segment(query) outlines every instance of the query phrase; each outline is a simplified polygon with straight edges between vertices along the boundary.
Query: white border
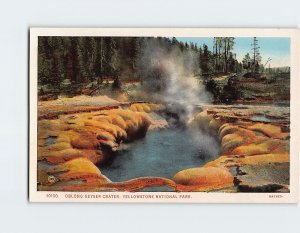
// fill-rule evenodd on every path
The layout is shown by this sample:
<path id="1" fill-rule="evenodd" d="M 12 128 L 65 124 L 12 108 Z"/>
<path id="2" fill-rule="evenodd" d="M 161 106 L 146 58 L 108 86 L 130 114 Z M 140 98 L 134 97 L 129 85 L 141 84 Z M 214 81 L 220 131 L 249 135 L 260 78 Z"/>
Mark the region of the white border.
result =
<path id="1" fill-rule="evenodd" d="M 299 89 L 300 85 L 299 78 L 299 31 L 296 29 L 261 29 L 249 28 L 245 29 L 229 28 L 128 28 L 30 28 L 30 35 L 30 120 L 30 143 L 29 190 L 29 200 L 32 202 L 116 202 L 171 203 L 294 203 L 298 202 L 299 152 L 299 125 L 296 117 L 299 110 Z M 37 191 L 37 91 L 37 42 L 38 36 L 145 36 L 188 37 L 225 37 L 229 36 L 238 37 L 291 37 L 291 127 L 290 168 L 290 193 L 215 193 L 193 192 L 182 193 L 164 192 L 136 192 L 132 193 L 126 192 L 69 192 Z M 148 194 L 159 195 L 173 194 L 179 198 L 173 199 L 165 198 L 143 199 L 139 199 L 123 198 L 123 195 L 150 195 Z M 105 194 L 119 195 L 120 198 L 103 198 Z M 101 195 L 101 198 L 85 198 L 84 195 L 94 195 L 96 194 Z M 178 197 L 184 194 L 193 196 L 189 199 L 182 199 Z M 75 194 L 83 195 L 83 198 L 75 198 Z M 48 194 L 53 197 L 57 195 L 58 198 L 48 198 Z M 271 199 L 270 195 L 275 195 Z"/>

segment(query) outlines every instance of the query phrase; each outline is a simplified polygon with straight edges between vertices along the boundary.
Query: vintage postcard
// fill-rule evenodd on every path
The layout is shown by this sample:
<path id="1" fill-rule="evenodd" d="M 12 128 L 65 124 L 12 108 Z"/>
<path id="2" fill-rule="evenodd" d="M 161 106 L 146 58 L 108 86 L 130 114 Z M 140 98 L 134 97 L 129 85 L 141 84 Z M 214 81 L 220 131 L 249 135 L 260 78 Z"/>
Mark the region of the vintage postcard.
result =
<path id="1" fill-rule="evenodd" d="M 297 119 L 299 108 L 299 33 L 297 29 L 163 28 L 30 28 L 30 133 L 29 200 L 35 202 L 90 202 L 237 203 L 298 203 L 299 130 Z"/>

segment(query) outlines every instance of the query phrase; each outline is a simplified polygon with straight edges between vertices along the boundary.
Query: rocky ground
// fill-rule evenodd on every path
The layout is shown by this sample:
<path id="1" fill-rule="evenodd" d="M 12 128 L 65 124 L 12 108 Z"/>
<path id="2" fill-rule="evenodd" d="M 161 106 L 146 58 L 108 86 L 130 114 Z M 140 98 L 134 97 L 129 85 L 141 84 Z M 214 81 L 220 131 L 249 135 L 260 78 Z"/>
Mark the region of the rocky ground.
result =
<path id="1" fill-rule="evenodd" d="M 142 177 L 123 182 L 112 182 L 104 176 L 96 165 L 103 163 L 110 157 L 113 151 L 117 150 L 124 141 L 129 142 L 145 135 L 147 131 L 158 127 L 165 128 L 165 123 L 161 121 L 155 121 L 151 116 L 152 112 L 163 111 L 164 107 L 158 104 L 144 103 L 122 103 L 103 96 L 95 97 L 80 96 L 72 98 L 49 101 L 39 101 L 38 110 L 38 190 L 77 191 L 98 191 L 102 190 L 115 191 L 138 191 L 150 186 L 168 186 L 175 191 L 215 191 L 238 192 L 289 192 L 289 107 L 211 105 L 199 106 L 199 112 L 190 119 L 188 123 L 190 127 L 198 127 L 219 138 L 222 154 L 215 160 L 200 167 L 183 170 L 174 175 L 173 180 L 159 177 Z"/>
<path id="2" fill-rule="evenodd" d="M 222 153 L 219 158 L 206 164 L 204 167 L 209 168 L 215 167 L 225 169 L 232 175 L 233 181 L 229 187 L 228 191 L 247 192 L 289 192 L 289 145 L 290 141 L 289 124 L 289 107 L 259 106 L 237 106 L 223 106 L 219 106 L 204 106 L 203 111 L 195 115 L 195 116 L 189 123 L 211 132 L 219 137 Z M 190 171 L 186 169 L 187 177 L 190 177 Z M 182 176 L 185 171 L 181 171 Z"/>

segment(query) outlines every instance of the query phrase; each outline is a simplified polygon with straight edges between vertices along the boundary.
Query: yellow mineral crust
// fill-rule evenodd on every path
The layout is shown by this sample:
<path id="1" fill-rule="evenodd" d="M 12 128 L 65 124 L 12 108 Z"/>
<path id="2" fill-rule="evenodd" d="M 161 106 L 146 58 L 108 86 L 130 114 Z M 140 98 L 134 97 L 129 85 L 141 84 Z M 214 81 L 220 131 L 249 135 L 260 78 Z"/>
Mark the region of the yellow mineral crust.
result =
<path id="1" fill-rule="evenodd" d="M 194 191 L 199 190 L 203 191 L 211 189 L 216 189 L 219 183 L 231 184 L 227 168 L 233 167 L 237 167 L 245 165 L 257 165 L 273 163 L 287 163 L 290 161 L 289 154 L 289 132 L 283 132 L 281 126 L 269 123 L 259 123 L 239 120 L 234 123 L 227 123 L 219 120 L 223 113 L 217 113 L 213 111 L 206 110 L 195 115 L 193 119 L 188 123 L 198 125 L 201 129 L 208 129 L 212 134 L 216 129 L 218 131 L 221 147 L 221 151 L 223 155 L 214 160 L 207 163 L 201 168 L 193 168 L 181 171 L 176 174 L 173 179 L 179 185 L 184 185 L 186 191 Z M 202 188 L 196 188 L 196 186 L 201 184 Z M 225 177 L 225 181 L 221 180 L 223 175 Z M 214 170 L 214 168 L 219 169 L 226 169 L 225 170 Z M 208 111 L 212 114 L 209 116 Z"/>
<path id="2" fill-rule="evenodd" d="M 206 190 L 204 189 L 210 190 L 233 186 L 233 177 L 231 173 L 225 168 L 219 167 L 199 167 L 195 168 L 192 168 L 180 171 L 181 172 L 176 173 L 173 179 L 177 184 L 179 184 L 187 186 L 194 186 L 193 191 L 200 190 Z"/>
<path id="3" fill-rule="evenodd" d="M 45 184 L 45 180 L 49 174 L 53 174 L 58 179 L 55 184 L 56 190 L 60 190 L 58 183 L 64 182 L 70 188 L 64 187 L 72 191 L 72 187 L 77 190 L 78 187 L 69 186 L 69 180 L 85 179 L 90 185 L 84 186 L 87 191 L 95 185 L 99 185 L 98 181 L 92 182 L 92 180 L 108 180 L 104 178 L 98 168 L 94 165 L 106 159 L 108 155 L 106 151 L 109 148 L 114 151 L 122 140 L 131 140 L 136 137 L 142 136 L 147 130 L 151 122 L 150 118 L 146 112 L 157 107 L 154 105 L 146 104 L 142 104 L 143 112 L 136 112 L 126 109 L 114 109 L 80 113 L 60 115 L 57 119 L 49 119 L 39 120 L 38 133 L 38 140 L 39 144 L 38 151 L 38 161 L 46 161 L 51 164 L 51 169 L 45 171 L 43 167 L 39 168 L 38 182 Z M 48 182 L 42 189 L 47 190 Z M 48 141 L 51 136 L 52 138 L 51 142 Z M 106 149 L 102 149 L 104 145 Z M 55 187 L 51 184 L 53 189 Z"/>
<path id="4" fill-rule="evenodd" d="M 279 153 L 277 154 L 262 154 L 258 155 L 246 156 L 242 158 L 239 159 L 239 163 L 245 165 L 265 164 L 272 163 L 286 163 L 290 161 L 289 153 Z"/>
<path id="5" fill-rule="evenodd" d="M 209 110 L 205 110 L 197 114 L 188 123 L 193 126 L 197 126 L 207 132 L 218 133 L 221 145 L 222 155 L 216 159 L 207 163 L 202 167 L 192 168 L 180 171 L 171 180 L 160 178 L 139 178 L 126 182 L 112 183 L 102 174 L 95 164 L 105 160 L 107 156 L 106 149 L 115 150 L 123 140 L 132 140 L 145 134 L 151 123 L 151 119 L 147 113 L 160 110 L 162 105 L 146 103 L 135 103 L 130 105 L 128 110 L 120 107 L 89 112 L 70 113 L 61 115 L 56 119 L 50 120 L 44 119 L 38 121 L 38 161 L 45 160 L 52 165 L 46 169 L 41 165 L 38 169 L 38 182 L 42 185 L 39 190 L 112 190 L 134 191 L 150 185 L 167 185 L 178 191 L 208 191 L 222 189 L 233 186 L 233 176 L 228 169 L 233 166 L 250 165 L 270 163 L 284 163 L 289 162 L 289 132 L 283 132 L 280 126 L 268 123 L 241 122 L 237 114 L 234 123 L 225 120 L 227 115 L 234 116 L 233 112 L 224 111 L 224 117 L 219 113 Z M 56 177 L 55 184 L 49 184 L 48 179 L 49 174 Z M 83 185 L 71 183 L 74 181 L 84 181 Z M 55 108 L 56 102 L 48 105 Z M 71 107 L 72 100 L 66 100 Z M 43 102 L 43 107 L 47 108 L 47 104 Z M 86 98 L 87 103 L 92 100 Z M 54 140 L 49 140 L 50 136 Z"/>
<path id="6" fill-rule="evenodd" d="M 135 112 L 145 112 L 147 113 L 156 111 L 160 110 L 163 106 L 159 104 L 147 103 L 135 103 L 130 105 L 130 110 L 134 111 Z"/>

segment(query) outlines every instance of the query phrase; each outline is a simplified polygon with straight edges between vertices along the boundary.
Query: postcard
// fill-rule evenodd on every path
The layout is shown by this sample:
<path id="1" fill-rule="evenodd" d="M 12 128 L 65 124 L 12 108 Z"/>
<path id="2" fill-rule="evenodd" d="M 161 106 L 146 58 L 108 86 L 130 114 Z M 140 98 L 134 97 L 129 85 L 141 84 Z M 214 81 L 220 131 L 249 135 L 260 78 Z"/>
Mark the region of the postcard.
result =
<path id="1" fill-rule="evenodd" d="M 298 203 L 299 151 L 299 125 L 296 118 L 299 107 L 299 33 L 298 29 L 178 28 L 30 28 L 30 59 L 29 96 L 30 108 L 29 131 L 29 200 L 33 202 L 132 202 L 155 203 Z"/>

